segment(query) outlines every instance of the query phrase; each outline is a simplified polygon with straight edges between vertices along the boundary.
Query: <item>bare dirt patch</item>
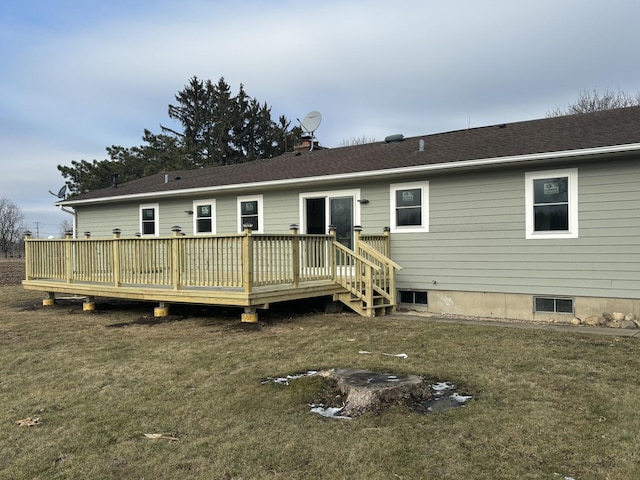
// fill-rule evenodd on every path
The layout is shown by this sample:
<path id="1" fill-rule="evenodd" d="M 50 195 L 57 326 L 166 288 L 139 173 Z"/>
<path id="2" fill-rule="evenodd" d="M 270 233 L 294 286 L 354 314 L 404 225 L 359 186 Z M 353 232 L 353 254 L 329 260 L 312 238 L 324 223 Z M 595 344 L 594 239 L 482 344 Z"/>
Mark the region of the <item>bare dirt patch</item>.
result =
<path id="1" fill-rule="evenodd" d="M 20 285 L 25 275 L 25 266 L 24 259 L 0 259 L 0 286 Z"/>

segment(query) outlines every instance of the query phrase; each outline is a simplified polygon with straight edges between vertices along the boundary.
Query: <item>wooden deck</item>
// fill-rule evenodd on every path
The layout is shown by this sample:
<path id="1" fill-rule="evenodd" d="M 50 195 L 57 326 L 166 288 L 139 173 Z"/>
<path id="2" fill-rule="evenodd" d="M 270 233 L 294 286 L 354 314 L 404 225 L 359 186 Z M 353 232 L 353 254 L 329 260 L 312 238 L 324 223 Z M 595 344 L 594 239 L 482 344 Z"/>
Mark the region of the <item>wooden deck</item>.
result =
<path id="1" fill-rule="evenodd" d="M 394 272 L 400 267 L 388 258 L 389 235 L 363 236 L 356 232 L 356 250 L 349 250 L 335 240 L 335 235 L 299 235 L 295 229 L 288 235 L 253 234 L 248 230 L 242 234 L 222 236 L 183 236 L 177 227 L 172 238 L 122 238 L 117 230 L 110 239 L 75 239 L 45 240 L 25 239 L 26 274 L 23 288 L 47 292 L 52 303 L 56 293 L 83 295 L 92 303 L 94 297 L 108 297 L 160 302 L 162 307 L 166 303 L 193 303 L 244 307 L 247 320 L 257 317 L 255 308 L 267 308 L 271 303 L 331 295 L 362 315 L 373 316 L 386 313 L 396 308 Z"/>

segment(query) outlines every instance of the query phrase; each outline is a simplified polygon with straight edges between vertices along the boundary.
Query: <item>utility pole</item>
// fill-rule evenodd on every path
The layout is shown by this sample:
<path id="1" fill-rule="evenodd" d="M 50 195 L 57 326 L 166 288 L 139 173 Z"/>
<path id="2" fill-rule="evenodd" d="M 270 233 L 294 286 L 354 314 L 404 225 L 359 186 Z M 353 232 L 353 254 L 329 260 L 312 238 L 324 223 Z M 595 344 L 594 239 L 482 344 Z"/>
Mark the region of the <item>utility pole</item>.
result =
<path id="1" fill-rule="evenodd" d="M 39 239 L 39 223 L 41 222 L 34 222 L 36 226 L 36 234 L 35 238 L 38 239 Z"/>

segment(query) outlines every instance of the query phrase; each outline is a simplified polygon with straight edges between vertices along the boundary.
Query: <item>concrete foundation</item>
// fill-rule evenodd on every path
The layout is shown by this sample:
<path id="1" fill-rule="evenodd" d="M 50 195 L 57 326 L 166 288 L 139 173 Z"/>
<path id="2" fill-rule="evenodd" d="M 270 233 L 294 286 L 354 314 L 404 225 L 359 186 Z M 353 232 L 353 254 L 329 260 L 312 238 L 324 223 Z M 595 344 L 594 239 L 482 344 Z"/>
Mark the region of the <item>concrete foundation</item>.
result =
<path id="1" fill-rule="evenodd" d="M 245 307 L 245 311 L 241 314 L 241 322 L 246 323 L 258 323 L 258 315 L 256 311 L 256 308 L 249 307 Z"/>
<path id="2" fill-rule="evenodd" d="M 43 300 L 43 306 L 52 306 L 56 304 L 55 293 L 51 292 L 48 293 L 48 298 L 44 299 Z"/>
<path id="3" fill-rule="evenodd" d="M 476 292 L 436 291 L 430 290 L 428 294 L 428 306 L 400 305 L 406 307 L 427 313 L 483 318 L 508 319 L 546 323 L 552 322 L 559 323 L 570 323 L 574 317 L 583 318 L 591 316 L 601 316 L 606 312 L 621 312 L 627 314 L 632 314 L 640 319 L 640 300 L 632 299 L 617 299 L 611 298 L 568 296 L 557 296 L 563 298 L 573 298 L 575 313 L 534 313 L 534 295 Z M 552 295 L 538 295 L 546 297 L 555 297 Z"/>
<path id="4" fill-rule="evenodd" d="M 154 308 L 154 317 L 167 317 L 169 314 L 169 308 L 168 304 L 162 303 L 161 302 L 159 306 Z"/>

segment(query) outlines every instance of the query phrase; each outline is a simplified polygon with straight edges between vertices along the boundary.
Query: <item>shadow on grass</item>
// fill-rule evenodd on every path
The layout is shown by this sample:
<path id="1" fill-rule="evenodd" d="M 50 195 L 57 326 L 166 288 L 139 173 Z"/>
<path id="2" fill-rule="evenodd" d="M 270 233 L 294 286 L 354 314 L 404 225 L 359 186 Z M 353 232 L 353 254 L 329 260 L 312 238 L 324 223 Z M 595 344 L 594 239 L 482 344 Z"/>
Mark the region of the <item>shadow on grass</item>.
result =
<path id="1" fill-rule="evenodd" d="M 227 307 L 187 304 L 172 304 L 170 308 L 171 314 L 165 317 L 156 317 L 152 315 L 142 315 L 130 321 L 106 325 L 107 328 L 122 328 L 137 325 L 151 326 L 194 319 L 204 319 L 206 325 L 214 322 L 219 325 L 224 323 L 227 330 L 242 332 L 252 332 L 261 331 L 266 327 L 275 324 L 285 324 L 297 321 L 302 317 L 308 315 L 315 315 L 324 312 L 324 300 L 321 299 L 285 302 L 276 304 L 265 310 L 259 310 L 259 323 L 243 323 L 239 320 L 243 308 L 235 307 Z M 97 303 L 94 314 L 108 313 L 113 311 L 139 313 L 149 310 L 151 304 L 144 302 L 127 302 L 116 300 L 103 300 Z"/>

